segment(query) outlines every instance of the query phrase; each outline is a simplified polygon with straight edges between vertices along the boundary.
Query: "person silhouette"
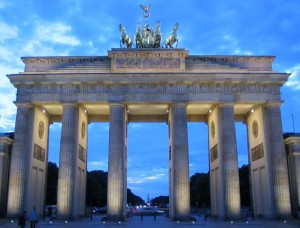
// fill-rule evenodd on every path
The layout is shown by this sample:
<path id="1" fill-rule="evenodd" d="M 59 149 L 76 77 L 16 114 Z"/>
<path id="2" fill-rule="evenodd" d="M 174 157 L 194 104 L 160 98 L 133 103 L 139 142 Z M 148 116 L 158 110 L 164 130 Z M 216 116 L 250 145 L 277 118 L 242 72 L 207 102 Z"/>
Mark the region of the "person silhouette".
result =
<path id="1" fill-rule="evenodd" d="M 37 223 L 38 223 L 38 214 L 35 209 L 35 207 L 33 207 L 33 209 L 30 214 L 30 218 L 31 228 L 35 228 Z"/>

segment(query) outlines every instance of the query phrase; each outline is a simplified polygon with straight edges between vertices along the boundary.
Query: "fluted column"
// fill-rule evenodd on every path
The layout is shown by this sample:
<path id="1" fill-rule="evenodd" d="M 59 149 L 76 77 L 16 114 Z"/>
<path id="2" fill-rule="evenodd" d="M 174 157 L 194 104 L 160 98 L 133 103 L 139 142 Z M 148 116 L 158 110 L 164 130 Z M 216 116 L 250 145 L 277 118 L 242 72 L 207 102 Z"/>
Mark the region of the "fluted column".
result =
<path id="1" fill-rule="evenodd" d="M 186 220 L 190 219 L 190 196 L 189 173 L 189 166 L 188 143 L 187 115 L 186 110 L 186 104 L 174 104 L 171 108 L 171 120 L 172 154 L 172 171 L 173 179 L 171 188 L 174 195 L 173 198 L 173 212 L 172 219 L 177 220 Z"/>
<path id="2" fill-rule="evenodd" d="M 287 150 L 288 156 L 288 165 L 289 173 L 291 200 L 291 208 L 293 217 L 297 218 L 298 217 L 298 209 L 300 206 L 300 137 L 298 134 L 288 133 L 285 138 L 284 142 Z"/>
<path id="3" fill-rule="evenodd" d="M 125 106 L 122 104 L 110 104 L 110 116 L 109 139 L 109 153 L 108 176 L 107 199 L 107 204 L 108 208 L 107 215 L 109 220 L 121 220 L 125 219 L 126 214 L 126 210 L 124 201 L 126 201 L 127 188 L 127 184 L 125 166 L 125 130 L 126 132 L 125 123 Z"/>
<path id="4" fill-rule="evenodd" d="M 265 129 L 268 131 L 267 136 L 267 143 L 268 141 L 271 163 L 272 177 L 273 183 L 274 195 L 275 217 L 285 217 L 291 215 L 291 207 L 288 176 L 287 160 L 285 151 L 284 147 L 282 125 L 280 106 L 280 103 L 270 103 L 264 106 Z"/>
<path id="5" fill-rule="evenodd" d="M 7 204 L 8 181 L 9 181 L 9 172 L 11 152 L 11 146 L 13 142 L 13 133 L 11 133 L 4 136 L 0 137 L 0 215 L 1 217 L 5 216 L 6 212 Z"/>
<path id="6" fill-rule="evenodd" d="M 71 217 L 72 209 L 72 202 L 74 183 L 74 175 L 76 170 L 74 170 L 74 164 L 76 157 L 76 146 L 78 131 L 78 108 L 76 104 L 70 104 L 64 104 L 63 107 L 62 128 L 61 135 L 60 152 L 59 169 L 58 186 L 57 199 L 57 203 L 58 217 L 66 219 Z"/>
<path id="7" fill-rule="evenodd" d="M 33 112 L 34 112 L 32 106 L 28 104 L 18 104 L 15 129 L 14 139 L 11 157 L 10 171 L 9 184 L 8 195 L 7 216 L 15 216 L 20 214 L 22 210 L 25 210 L 24 199 L 25 201 L 25 188 L 27 173 L 28 171 L 26 165 L 27 165 L 29 153 L 31 152 L 32 138 Z"/>
<path id="8" fill-rule="evenodd" d="M 240 217 L 240 198 L 239 177 L 238 168 L 237 151 L 236 136 L 234 114 L 234 109 L 233 104 L 221 104 L 220 107 L 221 122 L 220 123 L 221 135 L 221 139 L 220 143 L 222 156 L 223 170 L 225 201 L 225 212 L 227 216 L 232 217 Z"/>

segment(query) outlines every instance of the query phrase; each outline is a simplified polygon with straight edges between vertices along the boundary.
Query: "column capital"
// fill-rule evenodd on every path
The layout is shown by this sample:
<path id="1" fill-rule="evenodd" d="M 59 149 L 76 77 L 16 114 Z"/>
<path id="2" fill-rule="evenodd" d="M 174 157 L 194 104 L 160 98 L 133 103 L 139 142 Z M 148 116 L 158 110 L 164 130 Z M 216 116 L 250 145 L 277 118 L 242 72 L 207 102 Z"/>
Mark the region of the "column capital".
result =
<path id="1" fill-rule="evenodd" d="M 174 106 L 172 107 L 179 106 L 185 106 L 186 108 L 187 104 L 188 103 L 181 102 L 177 102 L 179 103 L 170 103 L 172 104 L 169 106 Z"/>
<path id="2" fill-rule="evenodd" d="M 18 109 L 19 108 L 24 107 L 31 108 L 34 106 L 30 103 L 24 103 L 14 102 Z"/>
<path id="3" fill-rule="evenodd" d="M 227 102 L 229 103 L 219 103 L 218 106 L 221 107 L 234 107 L 235 103 L 231 102 Z"/>
<path id="4" fill-rule="evenodd" d="M 284 101 L 277 101 L 275 102 L 267 102 L 263 105 L 266 107 L 280 107 L 283 102 Z"/>
<path id="5" fill-rule="evenodd" d="M 125 104 L 124 103 L 120 103 L 116 102 L 117 103 L 112 102 L 114 103 L 109 103 L 109 106 L 112 107 L 125 107 Z"/>
<path id="6" fill-rule="evenodd" d="M 69 102 L 65 103 L 62 103 L 63 108 L 65 106 L 69 106 L 78 107 L 78 104 L 73 102 Z"/>

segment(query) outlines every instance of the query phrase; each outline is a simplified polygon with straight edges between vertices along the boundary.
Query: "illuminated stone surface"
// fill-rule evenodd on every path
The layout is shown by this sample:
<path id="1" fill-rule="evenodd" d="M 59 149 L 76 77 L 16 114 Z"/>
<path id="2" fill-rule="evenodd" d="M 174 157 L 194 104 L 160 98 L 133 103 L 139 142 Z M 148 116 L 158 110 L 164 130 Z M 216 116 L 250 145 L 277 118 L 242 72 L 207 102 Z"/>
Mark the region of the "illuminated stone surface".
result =
<path id="1" fill-rule="evenodd" d="M 125 109 L 124 105 L 120 104 L 112 104 L 110 107 L 110 116 L 109 139 L 109 152 L 108 177 L 107 202 L 108 206 L 107 211 L 107 215 L 109 220 L 121 220 L 126 219 L 127 207 L 126 208 L 127 196 L 127 183 L 126 166 L 126 159 L 125 136 L 126 134 Z"/>
<path id="2" fill-rule="evenodd" d="M 170 117 L 170 133 L 171 161 L 170 159 L 171 167 L 170 197 L 172 199 L 169 206 L 173 209 L 170 216 L 173 220 L 186 220 L 190 218 L 190 198 L 189 175 L 189 167 L 188 144 L 187 115 L 186 114 L 186 104 L 176 103 L 171 106 Z"/>
<path id="3" fill-rule="evenodd" d="M 26 176 L 26 171 L 27 169 L 26 164 L 28 161 L 28 156 L 27 151 L 29 151 L 31 145 L 32 137 L 31 133 L 32 125 L 33 110 L 32 106 L 26 104 L 24 105 L 19 105 L 17 109 L 16 125 L 12 153 L 10 169 L 10 176 L 8 194 L 7 214 L 11 216 L 18 216 L 24 207 L 25 194 Z"/>
<path id="4" fill-rule="evenodd" d="M 290 214 L 289 184 L 287 180 L 287 165 L 283 159 L 283 148 L 281 121 L 279 104 L 281 100 L 280 88 L 288 78 L 289 74 L 279 73 L 272 70 L 273 56 L 189 56 L 187 51 L 181 48 L 165 49 L 113 49 L 108 52 L 108 56 L 24 57 L 25 68 L 24 72 L 8 76 L 11 82 L 18 90 L 16 101 L 18 108 L 14 146 L 12 152 L 8 204 L 8 214 L 19 214 L 23 209 L 30 210 L 36 199 L 29 194 L 30 190 L 25 181 L 27 179 L 34 183 L 40 179 L 39 185 L 43 186 L 46 163 L 38 163 L 32 156 L 35 143 L 47 153 L 48 127 L 50 122 L 62 122 L 59 183 L 58 190 L 58 216 L 67 218 L 83 216 L 84 199 L 79 197 L 85 194 L 85 187 L 82 187 L 86 177 L 86 138 L 82 132 L 82 122 L 110 122 L 108 200 L 108 217 L 113 220 L 124 218 L 126 205 L 127 169 L 127 123 L 132 122 L 169 122 L 170 188 L 170 218 L 186 220 L 189 215 L 189 170 L 187 130 L 186 125 L 188 121 L 209 123 L 209 151 L 214 154 L 210 162 L 212 214 L 216 216 L 238 216 L 240 207 L 235 132 L 234 121 L 242 121 L 248 125 L 249 149 L 260 148 L 259 154 L 253 161 L 250 152 L 250 159 L 254 213 L 269 217 L 286 216 Z M 37 130 L 40 121 L 43 121 L 46 133 Z M 38 170 L 38 179 L 29 171 Z M 39 189 L 39 199 L 44 196 Z"/>

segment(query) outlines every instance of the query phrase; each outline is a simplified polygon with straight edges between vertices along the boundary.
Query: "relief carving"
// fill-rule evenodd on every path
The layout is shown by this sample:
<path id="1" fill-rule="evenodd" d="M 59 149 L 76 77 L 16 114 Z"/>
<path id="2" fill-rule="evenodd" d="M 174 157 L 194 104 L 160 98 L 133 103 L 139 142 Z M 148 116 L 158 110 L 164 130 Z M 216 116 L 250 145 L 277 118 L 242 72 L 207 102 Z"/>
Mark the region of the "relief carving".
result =
<path id="1" fill-rule="evenodd" d="M 159 57 L 161 58 L 117 58 L 116 61 L 116 67 L 119 68 L 140 68 L 144 69 L 155 68 L 164 68 L 162 69 L 171 68 L 179 68 L 180 66 L 180 60 L 181 59 L 177 58 Z"/>
<path id="2" fill-rule="evenodd" d="M 78 148 L 78 159 L 82 161 L 83 162 L 87 161 L 86 160 L 86 149 L 84 149 L 79 143 Z"/>
<path id="3" fill-rule="evenodd" d="M 140 93 L 155 94 L 159 93 L 166 94 L 166 93 L 173 94 L 183 94 L 187 93 L 194 94 L 208 93 L 231 94 L 231 93 L 236 94 L 241 93 L 258 94 L 263 93 L 280 94 L 280 87 L 273 85 L 266 85 L 256 84 L 250 85 L 245 83 L 243 84 L 214 83 L 196 83 L 186 84 L 179 82 L 175 83 L 165 83 L 167 82 L 159 84 L 157 83 L 149 83 L 145 84 L 141 83 L 135 84 L 106 84 L 102 83 L 82 84 L 62 84 L 34 85 L 25 85 L 17 87 L 18 91 L 18 95 L 41 94 L 76 94 L 81 93 L 85 94 L 92 93 L 131 94 Z M 22 99 L 18 96 L 18 100 Z"/>
<path id="4" fill-rule="evenodd" d="M 218 144 L 215 145 L 215 146 L 210 149 L 210 158 L 211 162 L 212 162 L 218 159 Z"/>
<path id="5" fill-rule="evenodd" d="M 45 149 L 41 147 L 36 144 L 34 144 L 34 148 L 33 157 L 34 158 L 42 162 L 45 162 Z"/>
<path id="6" fill-rule="evenodd" d="M 251 149 L 251 154 L 252 162 L 253 162 L 264 157 L 264 151 L 263 144 L 259 144 L 259 145 Z"/>

